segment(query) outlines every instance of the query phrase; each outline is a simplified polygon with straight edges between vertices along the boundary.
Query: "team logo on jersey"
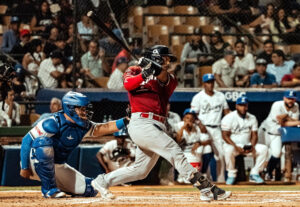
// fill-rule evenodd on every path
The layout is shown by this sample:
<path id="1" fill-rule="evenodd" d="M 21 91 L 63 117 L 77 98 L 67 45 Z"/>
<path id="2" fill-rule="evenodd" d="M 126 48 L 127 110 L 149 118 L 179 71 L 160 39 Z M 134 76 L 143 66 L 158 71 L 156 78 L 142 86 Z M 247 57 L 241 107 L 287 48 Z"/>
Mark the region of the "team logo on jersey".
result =
<path id="1" fill-rule="evenodd" d="M 74 138 L 70 135 L 68 136 L 67 137 L 68 140 L 73 140 Z"/>

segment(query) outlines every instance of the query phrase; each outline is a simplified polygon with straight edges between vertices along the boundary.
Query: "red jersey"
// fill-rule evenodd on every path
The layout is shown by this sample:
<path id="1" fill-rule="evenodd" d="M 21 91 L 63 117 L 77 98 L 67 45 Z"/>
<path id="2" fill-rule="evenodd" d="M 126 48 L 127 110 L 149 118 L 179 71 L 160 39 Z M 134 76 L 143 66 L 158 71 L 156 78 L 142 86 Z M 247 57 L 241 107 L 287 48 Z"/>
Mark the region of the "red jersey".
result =
<path id="1" fill-rule="evenodd" d="M 287 74 L 285 75 L 284 75 L 281 81 L 281 83 L 284 81 L 296 81 L 300 80 L 298 79 L 292 74 Z"/>
<path id="2" fill-rule="evenodd" d="M 112 64 L 112 69 L 111 73 L 113 73 L 117 66 L 116 64 L 118 59 L 121 57 L 126 57 L 129 61 L 131 58 L 131 57 L 129 53 L 124 49 L 123 50 L 122 49 L 114 59 L 113 66 Z"/>
<path id="3" fill-rule="evenodd" d="M 131 107 L 131 113 L 138 112 L 151 112 L 158 115 L 166 116 L 167 112 L 167 104 L 169 103 L 169 99 L 175 89 L 177 85 L 177 81 L 174 75 L 169 74 L 169 79 L 167 83 L 162 83 L 155 77 L 146 81 L 143 80 L 141 73 L 142 69 L 138 66 L 132 66 L 127 69 L 124 74 L 124 87 L 128 92 L 129 100 Z"/>

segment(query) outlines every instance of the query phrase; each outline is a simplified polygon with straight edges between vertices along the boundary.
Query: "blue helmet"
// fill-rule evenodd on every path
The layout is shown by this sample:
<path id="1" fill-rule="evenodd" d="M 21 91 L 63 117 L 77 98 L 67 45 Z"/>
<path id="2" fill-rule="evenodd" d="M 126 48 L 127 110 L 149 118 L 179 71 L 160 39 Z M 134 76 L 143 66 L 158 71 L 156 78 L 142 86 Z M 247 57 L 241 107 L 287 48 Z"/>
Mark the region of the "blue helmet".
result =
<path id="1" fill-rule="evenodd" d="M 62 105 L 64 113 L 66 113 L 72 120 L 76 122 L 76 124 L 82 127 L 87 127 L 90 119 L 92 118 L 93 113 L 91 110 L 92 106 L 90 103 L 89 99 L 84 94 L 76 92 L 70 91 L 63 96 L 62 101 Z M 83 119 L 76 113 L 75 108 L 77 108 L 78 107 L 85 107 L 87 119 Z"/>

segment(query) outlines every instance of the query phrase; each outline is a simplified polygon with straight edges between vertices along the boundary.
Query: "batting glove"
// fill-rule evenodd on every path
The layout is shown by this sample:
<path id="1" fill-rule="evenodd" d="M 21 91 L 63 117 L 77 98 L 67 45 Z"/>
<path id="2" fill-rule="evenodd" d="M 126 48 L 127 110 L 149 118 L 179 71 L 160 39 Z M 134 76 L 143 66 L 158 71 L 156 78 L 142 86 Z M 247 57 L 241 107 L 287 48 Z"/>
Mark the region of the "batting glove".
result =
<path id="1" fill-rule="evenodd" d="M 161 65 L 155 62 L 150 59 L 142 57 L 142 58 L 139 59 L 138 65 L 143 68 L 142 72 L 142 76 L 144 80 L 145 80 L 151 76 L 152 75 L 157 76 L 161 73 L 162 69 Z"/>

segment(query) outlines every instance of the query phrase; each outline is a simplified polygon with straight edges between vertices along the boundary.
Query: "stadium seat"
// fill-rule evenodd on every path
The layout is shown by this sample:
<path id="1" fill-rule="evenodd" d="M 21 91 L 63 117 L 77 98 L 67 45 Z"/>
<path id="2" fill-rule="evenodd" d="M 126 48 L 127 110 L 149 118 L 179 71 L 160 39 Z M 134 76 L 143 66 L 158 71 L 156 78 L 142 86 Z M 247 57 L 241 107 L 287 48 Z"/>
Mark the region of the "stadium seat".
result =
<path id="1" fill-rule="evenodd" d="M 142 34 L 143 24 L 143 16 L 136 15 L 138 16 L 134 16 L 133 19 L 133 24 L 129 24 L 132 25 L 133 25 L 133 29 L 132 29 L 133 31 L 131 32 L 135 33 L 139 33 Z"/>
<path id="2" fill-rule="evenodd" d="M 174 12 L 172 13 L 177 14 L 196 14 L 198 13 L 198 9 L 196 7 L 190 6 L 175 6 L 174 8 Z"/>
<path id="3" fill-rule="evenodd" d="M 167 45 L 168 47 L 169 43 L 169 35 L 168 34 L 166 35 L 159 35 L 158 41 L 159 39 L 158 44 Z"/>
<path id="4" fill-rule="evenodd" d="M 145 20 L 144 25 L 146 26 L 150 25 L 154 25 L 155 23 L 155 18 L 152 16 L 145 16 Z"/>
<path id="5" fill-rule="evenodd" d="M 164 6 L 148 6 L 150 7 L 146 7 L 146 13 L 153 14 L 169 14 L 169 10 L 168 7 Z"/>
<path id="6" fill-rule="evenodd" d="M 291 44 L 293 45 L 289 45 L 289 51 L 291 55 L 295 54 L 299 54 L 300 52 L 300 44 Z"/>
<path id="7" fill-rule="evenodd" d="M 231 46 L 235 46 L 234 45 L 236 41 L 236 37 L 234 36 L 228 35 L 230 36 L 222 36 L 224 41 L 224 42 L 228 42 Z"/>
<path id="8" fill-rule="evenodd" d="M 166 16 L 162 17 L 159 17 L 159 21 L 158 23 L 162 25 L 173 26 L 177 25 L 181 25 L 181 20 L 179 16 Z"/>
<path id="9" fill-rule="evenodd" d="M 215 30 L 215 26 L 213 25 L 205 25 L 200 27 L 202 31 L 202 33 L 206 34 L 210 34 Z"/>
<path id="10" fill-rule="evenodd" d="M 190 25 L 178 25 L 174 26 L 174 33 L 183 34 L 193 34 L 194 32 L 194 26 Z"/>
<path id="11" fill-rule="evenodd" d="M 6 5 L 0 5 L 0 15 L 2 15 L 6 14 L 6 13 L 8 6 Z"/>
<path id="12" fill-rule="evenodd" d="M 147 33 L 148 37 L 158 37 L 160 35 L 167 35 L 169 34 L 168 27 L 166 25 L 162 25 L 156 24 L 158 25 L 151 25 L 147 26 Z"/>
<path id="13" fill-rule="evenodd" d="M 30 113 L 29 117 L 30 123 L 31 126 L 35 121 L 39 119 L 40 115 L 41 114 L 34 113 Z"/>
<path id="14" fill-rule="evenodd" d="M 98 77 L 100 78 L 95 78 L 94 80 L 98 85 L 99 87 L 103 88 L 107 88 L 107 83 L 109 79 L 109 77 Z"/>
<path id="15" fill-rule="evenodd" d="M 171 37 L 171 44 L 174 45 L 178 45 L 182 44 L 182 40 L 181 36 L 173 35 Z"/>
<path id="16" fill-rule="evenodd" d="M 141 6 L 137 6 L 135 7 L 131 7 L 129 10 L 129 16 L 142 16 L 143 14 L 143 8 Z"/>
<path id="17" fill-rule="evenodd" d="M 193 25 L 194 27 L 198 27 L 206 25 L 208 25 L 210 20 L 209 17 L 201 16 L 197 17 L 199 16 L 187 16 L 186 19 L 185 24 L 189 25 Z"/>
<path id="18" fill-rule="evenodd" d="M 177 57 L 178 61 L 179 62 L 180 62 L 181 52 L 182 54 L 183 45 L 181 44 L 179 45 L 172 45 L 172 50 L 173 54 Z"/>
<path id="19" fill-rule="evenodd" d="M 203 75 L 208 73 L 212 73 L 212 66 L 202 66 L 198 68 L 197 77 L 198 75 L 198 82 L 200 85 L 201 87 L 202 83 L 202 77 Z"/>

